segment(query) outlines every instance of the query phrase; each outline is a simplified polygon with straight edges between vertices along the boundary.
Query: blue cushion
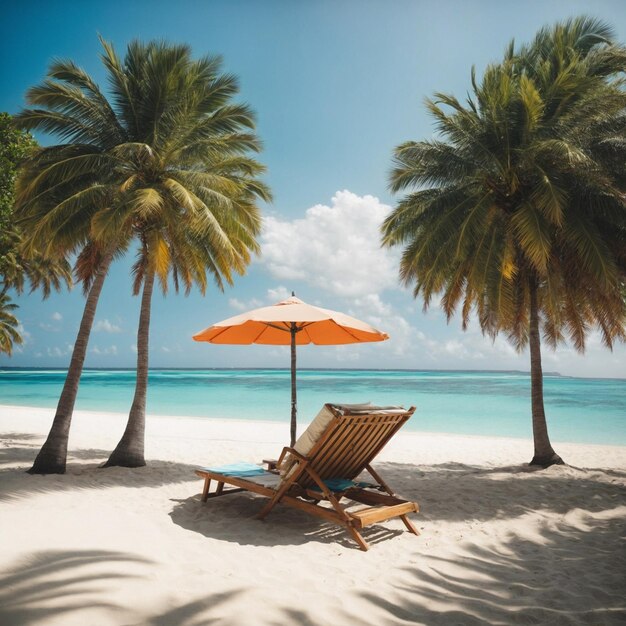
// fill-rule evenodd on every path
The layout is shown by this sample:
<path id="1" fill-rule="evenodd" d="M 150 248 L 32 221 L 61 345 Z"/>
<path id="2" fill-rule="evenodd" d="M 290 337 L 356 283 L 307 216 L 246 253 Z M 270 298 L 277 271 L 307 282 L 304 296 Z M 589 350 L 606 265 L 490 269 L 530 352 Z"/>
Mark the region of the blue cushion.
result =
<path id="1" fill-rule="evenodd" d="M 369 487 L 373 486 L 369 483 L 363 482 L 356 482 L 351 480 L 339 478 L 329 478 L 322 481 L 331 491 L 336 492 L 344 491 L 350 488 L 355 487 Z"/>
<path id="2" fill-rule="evenodd" d="M 225 475 L 226 476 L 237 476 L 241 477 L 261 475 L 266 471 L 263 468 L 255 464 L 244 462 L 238 462 L 217 467 L 205 468 L 201 468 L 208 471 Z"/>

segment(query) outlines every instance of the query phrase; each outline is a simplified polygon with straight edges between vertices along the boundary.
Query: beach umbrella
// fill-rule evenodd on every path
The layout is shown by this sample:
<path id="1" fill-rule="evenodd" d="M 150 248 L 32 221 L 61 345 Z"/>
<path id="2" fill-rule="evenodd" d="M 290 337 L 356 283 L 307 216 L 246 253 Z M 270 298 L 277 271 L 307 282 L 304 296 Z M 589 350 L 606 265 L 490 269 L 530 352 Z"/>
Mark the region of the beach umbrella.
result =
<path id="1" fill-rule="evenodd" d="M 317 307 L 306 303 L 296 297 L 292 291 L 292 297 L 270 306 L 260 308 L 238 315 L 217 323 L 194 335 L 192 339 L 217 344 L 243 345 L 248 344 L 291 345 L 291 445 L 295 444 L 296 432 L 297 401 L 296 388 L 296 345 L 312 344 L 323 345 L 335 345 L 383 341 L 388 339 L 388 335 L 357 319 L 342 313 Z"/>

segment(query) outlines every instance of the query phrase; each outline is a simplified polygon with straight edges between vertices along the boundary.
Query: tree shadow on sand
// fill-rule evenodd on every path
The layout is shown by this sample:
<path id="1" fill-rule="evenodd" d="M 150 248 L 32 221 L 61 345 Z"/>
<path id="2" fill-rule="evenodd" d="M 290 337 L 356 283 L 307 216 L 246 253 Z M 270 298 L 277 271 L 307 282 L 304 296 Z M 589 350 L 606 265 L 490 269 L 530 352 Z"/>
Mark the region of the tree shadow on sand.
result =
<path id="1" fill-rule="evenodd" d="M 28 433 L 18 433 L 12 432 L 10 433 L 0 433 L 0 468 L 5 465 L 19 463 L 32 463 L 41 445 L 41 438 L 35 435 Z M 20 445 L 14 445 L 17 440 Z"/>
<path id="2" fill-rule="evenodd" d="M 48 551 L 36 553 L 31 557 L 0 575 L 0 624 L 18 626 L 40 622 L 44 624 L 52 618 L 82 610 L 87 606 L 117 612 L 121 608 L 109 601 L 103 601 L 103 588 L 122 584 L 134 575 L 117 572 L 121 564 L 134 563 L 147 566 L 151 562 L 142 558 L 124 553 L 106 551 L 90 550 L 86 551 Z"/>
<path id="3" fill-rule="evenodd" d="M 99 489 L 120 486 L 132 488 L 157 487 L 166 484 L 184 483 L 197 481 L 194 471 L 198 466 L 184 463 L 149 459 L 147 467 L 137 468 L 101 468 L 102 464 L 108 457 L 109 451 L 97 449 L 71 449 L 68 453 L 68 463 L 65 475 L 30 475 L 25 472 L 31 466 L 40 446 L 40 442 L 31 444 L 28 440 L 28 436 L 13 433 L 0 438 L 0 502 L 42 493 L 57 492 L 72 490 Z M 12 445 L 8 446 L 1 439 L 13 440 Z"/>
<path id="4" fill-rule="evenodd" d="M 483 521 L 516 517 L 541 510 L 564 514 L 575 508 L 582 507 L 587 511 L 598 512 L 626 503 L 625 472 L 618 470 L 590 470 L 574 468 L 570 466 L 555 466 L 546 470 L 539 470 L 525 466 L 510 466 L 490 468 L 454 463 L 418 467 L 412 464 L 382 463 L 377 465 L 382 474 L 399 494 L 420 504 L 420 519 L 426 522 L 439 520 L 465 522 L 474 520 Z"/>
<path id="5" fill-rule="evenodd" d="M 36 553 L 26 560 L 10 568 L 0 575 L 0 623 L 4 626 L 32 626 L 36 624 L 44 626 L 52 621 L 62 624 L 66 622 L 92 624 L 93 610 L 97 610 L 107 624 L 115 623 L 128 626 L 207 626 L 214 623 L 223 626 L 241 624 L 239 620 L 230 621 L 219 616 L 225 604 L 242 591 L 236 590 L 212 594 L 167 610 L 138 618 L 134 607 L 121 605 L 111 600 L 113 590 L 133 579 L 140 579 L 145 577 L 142 573 L 148 574 L 154 562 L 131 554 L 110 551 L 88 550 L 82 551 L 49 551 Z M 120 569 L 134 569 L 136 573 L 122 573 Z M 79 613 L 88 611 L 83 622 Z"/>
<path id="6" fill-rule="evenodd" d="M 413 568 L 405 568 L 400 574 L 402 582 L 395 586 L 398 592 L 386 598 L 370 592 L 360 593 L 361 597 L 386 613 L 385 623 L 460 624 L 467 626 L 487 624 L 573 624 L 614 625 L 626 623 L 626 602 L 623 595 L 626 560 L 623 548 L 624 519 L 589 521 L 585 531 L 565 524 L 543 528 L 540 536 L 532 540 L 515 535 L 503 543 L 490 542 L 482 546 L 467 546 L 462 552 L 449 557 L 426 556 Z"/>

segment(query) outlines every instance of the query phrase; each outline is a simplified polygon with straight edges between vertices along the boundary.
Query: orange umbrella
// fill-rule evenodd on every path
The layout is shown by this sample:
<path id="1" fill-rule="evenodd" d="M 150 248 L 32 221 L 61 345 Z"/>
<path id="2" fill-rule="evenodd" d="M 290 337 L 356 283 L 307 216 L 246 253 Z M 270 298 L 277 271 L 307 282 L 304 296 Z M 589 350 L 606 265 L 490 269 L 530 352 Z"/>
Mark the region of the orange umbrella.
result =
<path id="1" fill-rule="evenodd" d="M 230 318 L 216 324 L 194 335 L 194 341 L 205 341 L 217 344 L 238 344 L 291 345 L 291 382 L 292 386 L 291 413 L 291 445 L 295 444 L 297 406 L 296 395 L 296 345 L 313 343 L 319 345 L 335 345 L 355 343 L 383 341 L 388 339 L 388 335 L 359 320 L 344 314 L 310 305 L 300 300 L 293 293 L 291 297 L 274 305 L 260 308 Z"/>

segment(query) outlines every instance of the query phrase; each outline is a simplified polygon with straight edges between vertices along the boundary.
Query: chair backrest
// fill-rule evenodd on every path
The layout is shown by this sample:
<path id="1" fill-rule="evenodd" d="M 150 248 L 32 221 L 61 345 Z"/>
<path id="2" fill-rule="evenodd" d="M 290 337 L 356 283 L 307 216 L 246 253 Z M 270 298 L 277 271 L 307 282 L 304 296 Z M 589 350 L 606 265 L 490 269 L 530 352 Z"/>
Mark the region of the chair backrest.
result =
<path id="1" fill-rule="evenodd" d="M 371 410 L 366 412 L 362 410 L 353 412 L 349 409 L 340 410 L 332 405 L 326 405 L 335 416 L 307 455 L 310 467 L 323 479 L 330 478 L 342 478 L 350 480 L 356 478 L 375 457 L 415 411 L 415 406 L 407 410 L 395 409 Z M 303 489 L 316 484 L 305 471 L 296 481 Z"/>

